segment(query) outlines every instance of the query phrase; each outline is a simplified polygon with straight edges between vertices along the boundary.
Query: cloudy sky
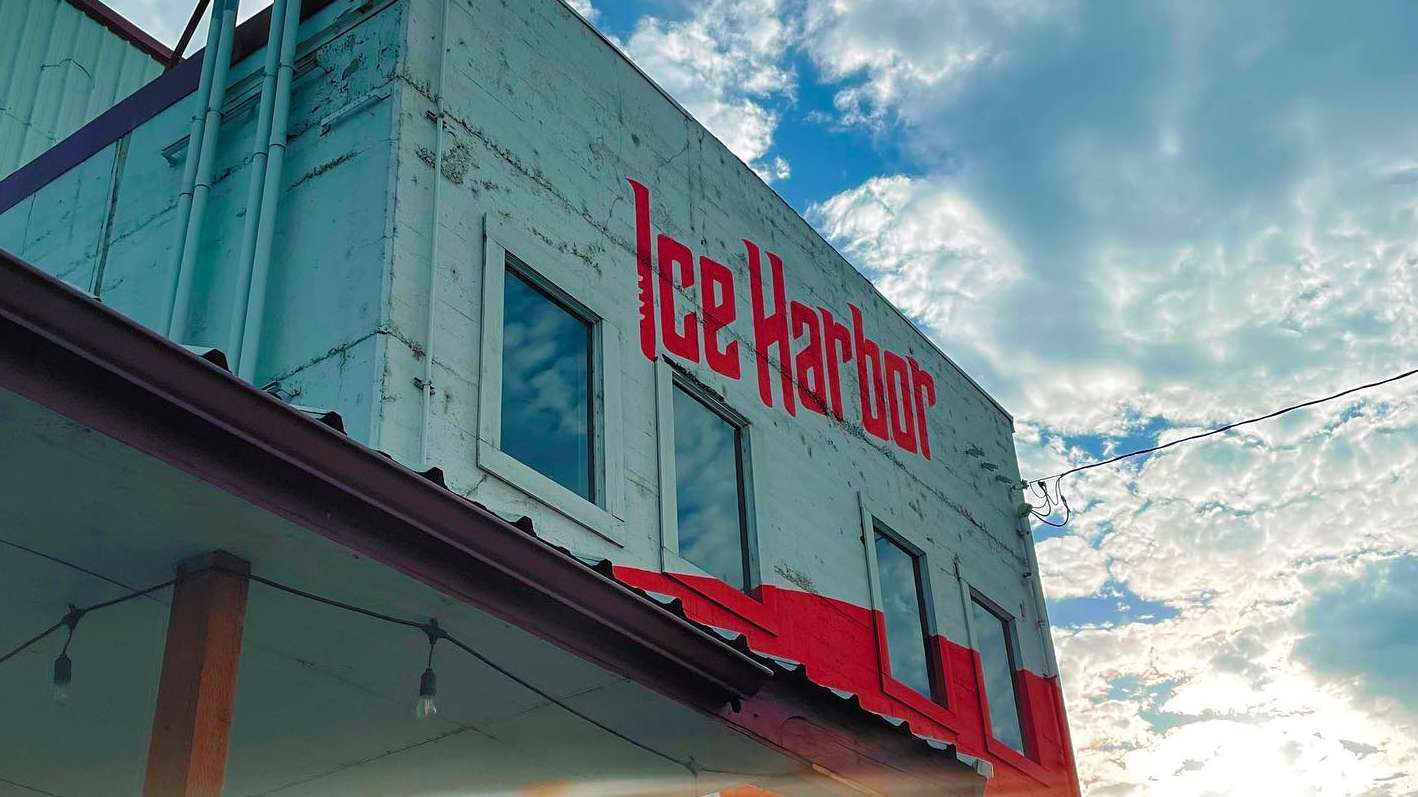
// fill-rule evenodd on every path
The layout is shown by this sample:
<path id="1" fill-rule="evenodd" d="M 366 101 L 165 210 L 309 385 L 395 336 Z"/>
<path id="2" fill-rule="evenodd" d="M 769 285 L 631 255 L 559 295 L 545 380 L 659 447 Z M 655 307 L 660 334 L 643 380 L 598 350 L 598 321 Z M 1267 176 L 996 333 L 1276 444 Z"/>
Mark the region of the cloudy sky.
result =
<path id="1" fill-rule="evenodd" d="M 1050 2 L 1042 0 L 578 0 L 575 4 L 780 192 L 1015 414 L 1024 474 L 1037 476 L 1418 366 L 1418 8 L 1418 2 Z M 1418 795 L 1418 379 L 1199 444 L 1081 475 L 1065 484 L 1077 515 L 1069 527 L 1038 532 L 1081 772 L 1090 795 Z M 108 0 L 171 42 L 191 0 Z"/>

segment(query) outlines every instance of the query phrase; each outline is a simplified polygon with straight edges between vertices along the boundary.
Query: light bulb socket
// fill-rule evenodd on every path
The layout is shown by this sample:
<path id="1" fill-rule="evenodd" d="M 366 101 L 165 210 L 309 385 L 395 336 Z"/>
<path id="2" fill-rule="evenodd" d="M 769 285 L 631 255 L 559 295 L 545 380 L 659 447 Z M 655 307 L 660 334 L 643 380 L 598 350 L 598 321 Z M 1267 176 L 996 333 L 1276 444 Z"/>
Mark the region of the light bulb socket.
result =
<path id="1" fill-rule="evenodd" d="M 437 678 L 434 670 L 430 667 L 423 672 L 420 679 L 419 696 L 422 698 L 432 698 L 436 696 L 437 690 Z"/>
<path id="2" fill-rule="evenodd" d="M 72 662 L 66 653 L 62 653 L 54 660 L 53 673 L 53 685 L 56 687 L 66 687 L 72 682 Z"/>

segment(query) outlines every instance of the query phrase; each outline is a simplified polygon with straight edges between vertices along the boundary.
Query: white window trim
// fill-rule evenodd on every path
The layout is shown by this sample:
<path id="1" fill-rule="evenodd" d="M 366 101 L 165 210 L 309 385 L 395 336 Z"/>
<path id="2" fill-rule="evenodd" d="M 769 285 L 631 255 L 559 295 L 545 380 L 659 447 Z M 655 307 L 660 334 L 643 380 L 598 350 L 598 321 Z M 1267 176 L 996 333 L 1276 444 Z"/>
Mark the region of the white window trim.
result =
<path id="1" fill-rule="evenodd" d="M 1005 615 L 1006 644 L 1011 648 L 1005 653 L 1012 663 L 1014 674 L 1025 668 L 1019 636 L 1019 626 L 1023 616 L 1011 612 L 986 592 L 974 586 L 964 572 L 958 559 L 956 565 L 961 592 L 968 642 L 977 657 L 982 654 L 974 619 L 974 607 L 977 595 L 984 599 L 985 608 L 1000 619 L 999 615 Z M 1014 695 L 1016 712 L 1020 715 L 1021 733 L 1025 732 L 1024 714 L 1027 709 L 1023 702 L 1027 697 L 1016 690 Z M 990 740 L 1009 748 L 1019 755 L 1029 758 L 1029 753 L 1008 746 L 994 734 L 992 718 L 989 727 L 985 729 Z M 979 696 L 988 704 L 989 695 L 983 693 Z M 1022 741 L 1027 749 L 1030 745 L 1030 740 L 1026 738 Z"/>
<path id="2" fill-rule="evenodd" d="M 717 578 L 679 554 L 677 489 L 674 440 L 675 436 L 673 402 L 676 385 L 675 370 L 662 355 L 655 363 L 655 373 L 661 555 L 661 570 Z M 750 591 L 761 585 L 760 560 L 756 516 L 753 453 L 751 426 L 746 418 L 732 409 L 722 398 L 689 379 L 679 379 L 679 386 L 703 399 L 719 415 L 738 428 L 740 451 L 743 471 L 745 528 L 743 532 L 747 549 L 747 567 L 745 591 Z"/>
<path id="3" fill-rule="evenodd" d="M 990 596 L 986 591 L 976 587 L 966 573 L 964 567 L 957 558 L 956 564 L 957 578 L 960 588 L 967 638 L 971 648 L 976 651 L 980 650 L 973 618 L 973 606 L 976 601 L 975 596 L 980 596 L 996 615 L 1002 614 L 1007 618 L 1008 644 L 1012 646 L 1012 653 L 1016 670 L 1025 669 L 1022 660 L 1023 656 L 1018 633 L 1022 615 L 1009 611 L 1004 604 Z"/>
<path id="4" fill-rule="evenodd" d="M 900 541 L 905 543 L 907 550 L 917 556 L 920 569 L 920 580 L 921 598 L 926 614 L 924 621 L 928 636 L 940 636 L 930 570 L 930 556 L 917 540 L 918 536 L 911 529 L 904 529 L 880 508 L 871 503 L 864 492 L 858 492 L 862 539 L 866 557 L 869 594 L 872 609 L 877 612 L 884 612 L 885 606 L 881 591 L 878 564 L 875 548 L 876 526 L 878 522 Z"/>
<path id="5" fill-rule="evenodd" d="M 624 546 L 624 496 L 623 421 L 621 387 L 622 336 L 607 310 L 561 287 L 565 274 L 558 266 L 564 256 L 489 215 L 485 219 L 485 244 L 482 295 L 478 431 L 475 463 L 481 469 L 618 546 Z M 590 501 L 501 450 L 501 422 L 505 276 L 509 251 L 539 285 L 572 306 L 584 309 L 588 320 L 592 322 L 593 424 L 591 441 L 597 501 Z"/>

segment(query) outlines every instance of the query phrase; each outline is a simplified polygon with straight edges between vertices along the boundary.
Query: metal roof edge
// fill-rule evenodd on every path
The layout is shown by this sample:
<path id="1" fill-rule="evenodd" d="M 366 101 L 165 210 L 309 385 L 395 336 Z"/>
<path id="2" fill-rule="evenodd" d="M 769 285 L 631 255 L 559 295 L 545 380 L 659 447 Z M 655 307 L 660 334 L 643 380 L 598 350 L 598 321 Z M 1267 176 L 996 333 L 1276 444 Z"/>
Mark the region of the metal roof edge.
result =
<path id="1" fill-rule="evenodd" d="M 211 357 L 176 344 L 0 249 L 0 386 L 306 528 L 604 666 L 682 701 L 705 708 L 753 695 L 773 675 L 770 668 L 696 625 L 439 484 L 436 473 L 419 474 L 333 428 L 325 413 L 294 407 L 234 376 Z"/>
<path id="2" fill-rule="evenodd" d="M 67 2 L 164 66 L 169 63 L 173 55 L 173 51 L 119 12 L 99 0 L 65 0 Z"/>

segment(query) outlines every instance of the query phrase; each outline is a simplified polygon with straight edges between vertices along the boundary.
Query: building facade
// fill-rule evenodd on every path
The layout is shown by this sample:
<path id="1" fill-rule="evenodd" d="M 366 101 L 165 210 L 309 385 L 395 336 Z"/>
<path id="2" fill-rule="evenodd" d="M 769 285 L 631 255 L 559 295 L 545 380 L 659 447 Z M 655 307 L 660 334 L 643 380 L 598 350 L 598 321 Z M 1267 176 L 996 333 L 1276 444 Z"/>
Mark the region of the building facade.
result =
<path id="1" fill-rule="evenodd" d="M 535 533 L 751 653 L 777 662 L 967 761 L 987 794 L 1077 794 L 1077 783 L 1031 538 L 1021 518 L 1011 418 L 745 165 L 560 0 L 306 0 L 291 50 L 289 113 L 263 111 L 262 99 L 282 79 L 265 47 L 280 11 L 261 13 L 232 35 L 233 56 L 207 128 L 209 153 L 192 146 L 202 84 L 200 53 L 151 83 L 65 143 L 0 183 L 0 246 L 136 322 L 191 348 L 220 350 L 243 381 L 291 404 L 339 412 L 347 436 L 415 471 L 437 469 L 446 488 L 510 519 L 527 518 Z M 869 783 L 870 773 L 833 771 L 842 783 Z M 250 201 L 269 185 L 259 215 Z"/>

